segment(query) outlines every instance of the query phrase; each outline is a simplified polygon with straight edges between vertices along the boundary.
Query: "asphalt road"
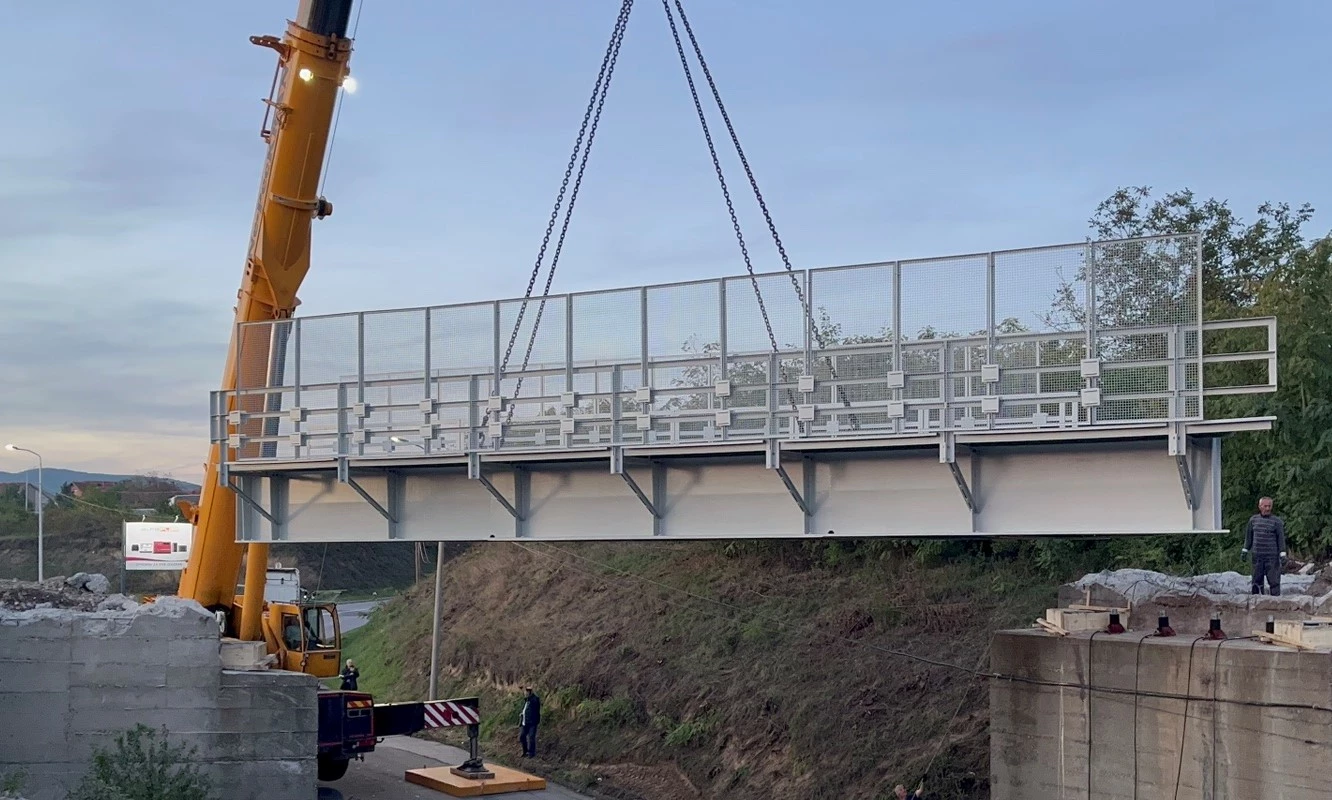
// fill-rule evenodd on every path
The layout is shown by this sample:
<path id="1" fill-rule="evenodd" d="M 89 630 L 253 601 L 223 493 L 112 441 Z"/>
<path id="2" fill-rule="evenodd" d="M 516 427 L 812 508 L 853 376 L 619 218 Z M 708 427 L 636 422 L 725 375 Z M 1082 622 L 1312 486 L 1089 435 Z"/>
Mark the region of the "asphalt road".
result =
<path id="1" fill-rule="evenodd" d="M 319 784 L 319 800 L 443 800 L 447 794 L 406 782 L 404 775 L 406 770 L 448 764 L 455 765 L 465 760 L 466 754 L 461 749 L 409 737 L 389 737 L 377 746 L 375 751 L 367 754 L 364 761 L 353 761 L 344 777 L 334 782 Z M 548 783 L 548 788 L 540 791 L 507 793 L 503 796 L 521 797 L 525 800 L 586 800 L 586 796 Z"/>
<path id="2" fill-rule="evenodd" d="M 338 614 L 341 632 L 345 634 L 362 626 L 367 623 L 371 612 L 385 601 L 377 600 L 375 601 L 367 601 L 343 603 L 337 604 Z"/>

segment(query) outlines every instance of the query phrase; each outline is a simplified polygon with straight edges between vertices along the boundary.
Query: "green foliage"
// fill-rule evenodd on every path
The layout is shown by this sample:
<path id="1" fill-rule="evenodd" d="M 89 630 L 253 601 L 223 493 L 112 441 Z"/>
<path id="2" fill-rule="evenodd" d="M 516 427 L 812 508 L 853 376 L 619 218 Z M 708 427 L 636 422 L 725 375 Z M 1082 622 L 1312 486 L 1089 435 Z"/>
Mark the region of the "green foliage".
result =
<path id="1" fill-rule="evenodd" d="M 578 719 L 593 724 L 605 725 L 611 727 L 620 727 L 634 722 L 638 715 L 632 700 L 626 697 L 621 696 L 610 698 L 606 700 L 586 699 L 579 703 L 574 710 L 574 716 Z"/>
<path id="2" fill-rule="evenodd" d="M 709 712 L 696 718 L 684 721 L 675 726 L 665 737 L 665 743 L 672 747 L 693 747 L 705 744 L 714 736 L 721 717 L 715 712 Z"/>
<path id="3" fill-rule="evenodd" d="M 210 800 L 214 797 L 210 780 L 192 762 L 197 754 L 196 748 L 171 745 L 165 741 L 166 728 L 160 732 L 138 723 L 134 728 L 117 736 L 114 750 L 95 749 L 91 768 L 74 792 L 70 794 L 70 800 Z"/>
<path id="4" fill-rule="evenodd" d="M 13 771 L 10 771 L 0 774 L 0 797 L 13 795 L 17 795 L 23 790 L 27 780 L 27 772 L 21 767 Z"/>

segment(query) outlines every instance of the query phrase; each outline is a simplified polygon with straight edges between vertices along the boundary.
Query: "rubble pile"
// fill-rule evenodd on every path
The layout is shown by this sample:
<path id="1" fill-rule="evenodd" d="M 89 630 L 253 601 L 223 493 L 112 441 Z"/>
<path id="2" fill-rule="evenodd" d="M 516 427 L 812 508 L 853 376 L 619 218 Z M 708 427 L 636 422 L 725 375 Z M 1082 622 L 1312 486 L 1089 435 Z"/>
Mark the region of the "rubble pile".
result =
<path id="1" fill-rule="evenodd" d="M 1072 584 L 1073 589 L 1081 592 L 1091 589 L 1109 590 L 1130 603 L 1140 603 L 1164 597 L 1201 598 L 1212 601 L 1251 597 L 1251 578 L 1234 571 L 1180 577 L 1140 569 L 1105 570 L 1087 575 Z M 1332 567 L 1325 567 L 1323 571 L 1315 574 L 1286 574 L 1281 577 L 1282 596 L 1313 598 L 1316 606 L 1332 598 Z"/>
<path id="2" fill-rule="evenodd" d="M 1174 576 L 1148 570 L 1134 569 L 1108 570 L 1087 575 L 1060 588 L 1058 598 L 1061 606 L 1089 603 L 1095 606 L 1129 608 L 1129 626 L 1143 631 L 1155 628 L 1159 617 L 1167 617 L 1174 628 L 1181 631 L 1206 631 L 1210 619 L 1221 618 L 1226 630 L 1241 635 L 1248 635 L 1272 619 L 1306 619 L 1312 616 L 1332 616 L 1332 564 L 1317 570 L 1310 564 L 1298 571 L 1282 574 L 1280 596 L 1251 594 L 1251 577 L 1234 571 L 1188 576 Z"/>
<path id="3" fill-rule="evenodd" d="M 121 594 L 109 594 L 110 582 L 103 574 L 81 572 L 67 577 L 61 576 L 48 578 L 39 583 L 6 579 L 0 579 L 0 608 L 12 611 L 25 611 L 50 608 L 89 612 L 130 610 L 138 606 L 136 600 Z"/>

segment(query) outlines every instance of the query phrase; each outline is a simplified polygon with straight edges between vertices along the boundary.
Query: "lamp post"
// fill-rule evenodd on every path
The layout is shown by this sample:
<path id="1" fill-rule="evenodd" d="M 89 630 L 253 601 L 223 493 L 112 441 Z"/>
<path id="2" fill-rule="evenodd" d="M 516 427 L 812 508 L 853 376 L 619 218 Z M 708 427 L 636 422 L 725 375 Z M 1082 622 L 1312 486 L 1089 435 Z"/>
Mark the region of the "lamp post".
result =
<path id="1" fill-rule="evenodd" d="M 44 562 L 43 539 L 44 515 L 44 491 L 42 479 L 43 461 L 41 455 L 35 451 L 12 444 L 6 444 L 6 450 L 13 452 L 25 452 L 35 456 L 38 461 L 38 491 L 37 504 L 38 526 L 38 537 L 37 570 L 39 583 L 44 580 Z"/>
<path id="2" fill-rule="evenodd" d="M 434 586 L 431 650 L 430 666 L 428 684 L 428 700 L 437 700 L 438 680 L 439 641 L 442 607 L 442 564 L 444 552 L 443 541 L 438 541 L 437 545 L 436 568 Z M 425 453 L 424 446 L 398 436 L 390 436 L 390 441 L 399 444 L 406 444 L 418 447 Z"/>

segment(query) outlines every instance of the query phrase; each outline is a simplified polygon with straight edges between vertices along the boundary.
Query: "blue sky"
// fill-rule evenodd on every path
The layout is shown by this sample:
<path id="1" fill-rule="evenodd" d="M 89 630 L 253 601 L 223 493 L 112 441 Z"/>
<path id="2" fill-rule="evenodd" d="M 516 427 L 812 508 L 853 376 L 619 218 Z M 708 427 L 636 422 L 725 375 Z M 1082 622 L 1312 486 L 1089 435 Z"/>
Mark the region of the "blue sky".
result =
<path id="1" fill-rule="evenodd" d="M 1205 2 L 1085 4 L 1040 2 L 892 4 L 855 0 L 695 0 L 687 6 L 794 264 L 806 267 L 941 255 L 1081 240 L 1095 204 L 1122 184 L 1226 198 L 1247 219 L 1262 201 L 1312 202 L 1319 210 L 1310 235 L 1332 228 L 1323 35 L 1332 19 L 1325 2 Z M 170 3 L 159 0 L 112 4 L 67 0 L 7 9 L 6 125 L 0 128 L 0 376 L 0 437 L 43 451 L 48 463 L 75 468 L 158 471 L 196 478 L 206 454 L 207 396 L 219 379 L 263 155 L 257 132 L 273 67 L 272 52 L 249 45 L 249 34 L 280 34 L 297 2 Z M 316 226 L 315 263 L 302 296 L 304 314 L 521 296 L 619 3 L 610 0 L 364 0 L 352 69 L 360 88 L 343 106 L 325 189 L 337 212 Z M 569 291 L 712 277 L 743 270 L 659 2 L 639 0 L 633 15 L 554 289 Z M 725 163 L 760 270 L 781 268 L 733 158 Z"/>

